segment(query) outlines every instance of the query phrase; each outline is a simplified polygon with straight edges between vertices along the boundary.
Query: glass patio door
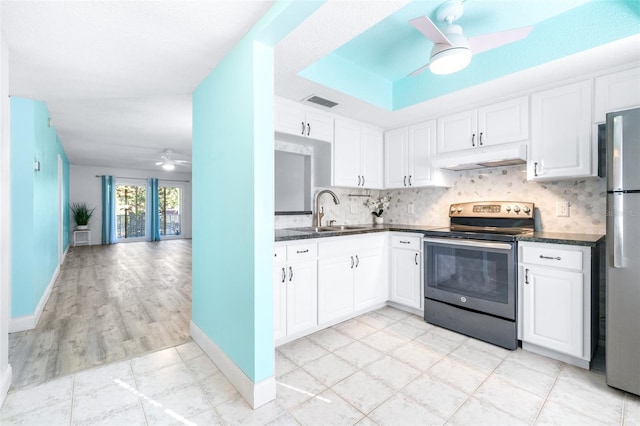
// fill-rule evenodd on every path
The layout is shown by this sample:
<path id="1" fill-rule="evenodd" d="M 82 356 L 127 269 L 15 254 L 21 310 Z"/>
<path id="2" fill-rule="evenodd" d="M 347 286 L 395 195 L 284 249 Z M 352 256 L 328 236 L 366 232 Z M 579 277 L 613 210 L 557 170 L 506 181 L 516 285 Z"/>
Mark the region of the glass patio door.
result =
<path id="1" fill-rule="evenodd" d="M 116 198 L 117 202 L 116 209 L 116 226 L 117 238 L 122 241 L 127 240 L 141 240 L 145 239 L 145 234 L 146 224 L 145 220 L 146 210 L 146 185 L 134 185 L 120 184 L 116 186 Z"/>

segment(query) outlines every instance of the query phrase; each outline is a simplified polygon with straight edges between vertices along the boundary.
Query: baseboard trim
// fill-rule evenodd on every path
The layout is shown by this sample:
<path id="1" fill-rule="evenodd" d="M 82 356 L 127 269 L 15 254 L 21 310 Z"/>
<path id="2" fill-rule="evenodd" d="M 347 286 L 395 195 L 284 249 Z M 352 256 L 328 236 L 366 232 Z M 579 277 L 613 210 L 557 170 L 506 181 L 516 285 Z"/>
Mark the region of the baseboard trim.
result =
<path id="1" fill-rule="evenodd" d="M 60 272 L 60 265 L 58 265 L 55 270 L 52 277 L 39 302 L 33 314 L 19 317 L 10 318 L 9 331 L 11 333 L 34 329 L 37 325 L 43 310 L 50 295 L 56 280 Z"/>
<path id="2" fill-rule="evenodd" d="M 11 365 L 7 365 L 4 371 L 0 380 L 0 407 L 2 407 L 6 396 L 9 390 L 11 385 L 12 375 L 12 370 Z"/>
<path id="3" fill-rule="evenodd" d="M 255 409 L 275 399 L 276 397 L 276 383 L 274 375 L 255 384 L 226 354 L 223 350 L 218 347 L 216 343 L 212 340 L 192 321 L 190 323 L 190 334 L 193 339 L 203 350 L 216 365 L 232 384 L 249 404 L 253 408 Z"/>

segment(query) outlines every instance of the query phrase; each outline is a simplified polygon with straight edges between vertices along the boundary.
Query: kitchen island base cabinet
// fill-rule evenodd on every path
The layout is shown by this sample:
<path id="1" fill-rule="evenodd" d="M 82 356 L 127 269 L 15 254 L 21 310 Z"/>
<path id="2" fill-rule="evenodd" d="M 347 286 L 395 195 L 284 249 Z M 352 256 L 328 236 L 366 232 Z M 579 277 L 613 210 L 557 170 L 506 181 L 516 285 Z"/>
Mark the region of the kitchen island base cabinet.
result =
<path id="1" fill-rule="evenodd" d="M 518 283 L 519 297 L 519 335 L 524 350 L 528 350 L 584 368 L 588 368 L 594 352 L 597 340 L 598 306 L 597 275 L 593 271 L 592 262 L 597 262 L 597 254 L 594 261 L 590 248 L 578 246 L 529 242 L 519 242 L 519 278 Z M 592 274 L 596 282 L 592 286 Z"/>

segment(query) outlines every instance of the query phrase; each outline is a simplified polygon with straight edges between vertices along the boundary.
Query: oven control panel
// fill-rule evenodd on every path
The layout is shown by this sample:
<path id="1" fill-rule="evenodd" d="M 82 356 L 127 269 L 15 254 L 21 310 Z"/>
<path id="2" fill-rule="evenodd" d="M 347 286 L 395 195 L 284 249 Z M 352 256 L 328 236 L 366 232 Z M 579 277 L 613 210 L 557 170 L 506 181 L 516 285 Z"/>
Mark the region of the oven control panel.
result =
<path id="1" fill-rule="evenodd" d="M 479 202 L 457 203 L 450 206 L 449 217 L 476 217 L 499 218 L 515 218 L 519 217 L 526 218 L 532 218 L 534 213 L 534 203 L 517 201 L 500 201 L 496 202 Z"/>

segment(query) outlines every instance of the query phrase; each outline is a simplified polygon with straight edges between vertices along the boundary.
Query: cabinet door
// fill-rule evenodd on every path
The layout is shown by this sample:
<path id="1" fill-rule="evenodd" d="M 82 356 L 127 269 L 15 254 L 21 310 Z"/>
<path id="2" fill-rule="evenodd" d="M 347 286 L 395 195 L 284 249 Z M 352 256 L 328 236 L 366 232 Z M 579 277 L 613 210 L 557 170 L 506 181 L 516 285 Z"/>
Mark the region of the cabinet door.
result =
<path id="1" fill-rule="evenodd" d="M 274 131 L 303 137 L 306 135 L 305 116 L 305 112 L 302 108 L 298 108 L 294 106 L 276 101 L 274 104 Z"/>
<path id="2" fill-rule="evenodd" d="M 530 144 L 531 154 L 528 166 L 528 178 L 534 180 L 548 180 L 558 178 L 586 177 L 592 174 L 591 159 L 593 148 L 591 138 L 591 105 L 592 91 L 591 80 L 533 94 L 531 98 L 531 139 Z"/>
<path id="3" fill-rule="evenodd" d="M 362 127 L 360 143 L 361 157 L 360 168 L 363 181 L 362 186 L 366 188 L 377 189 L 383 188 L 383 136 L 382 132 Z"/>
<path id="4" fill-rule="evenodd" d="M 286 336 L 286 322 L 287 308 L 286 303 L 287 277 L 287 270 L 284 264 L 274 265 L 273 272 L 273 292 L 274 296 L 273 317 L 274 341 L 275 341 Z"/>
<path id="5" fill-rule="evenodd" d="M 520 98 L 483 107 L 478 110 L 478 130 L 477 141 L 479 146 L 487 146 L 520 141 L 527 141 L 529 134 L 528 111 L 528 97 L 525 96 Z"/>
<path id="6" fill-rule="evenodd" d="M 306 116 L 306 121 L 308 126 L 307 131 L 307 136 L 314 139 L 332 143 L 334 139 L 334 121 L 332 116 L 313 111 L 307 111 Z"/>
<path id="7" fill-rule="evenodd" d="M 319 260 L 318 289 L 318 319 L 320 324 L 324 323 L 333 319 L 345 316 L 353 312 L 353 276 L 355 265 L 355 259 L 350 256 L 341 256 L 338 257 Z"/>
<path id="8" fill-rule="evenodd" d="M 287 276 L 287 334 L 289 335 L 312 328 L 317 325 L 317 265 L 316 261 L 307 261 L 309 262 L 296 263 L 292 265 L 288 265 Z"/>
<path id="9" fill-rule="evenodd" d="M 603 124 L 606 120 L 606 113 L 619 111 L 629 109 L 640 106 L 640 91 L 637 86 L 640 80 L 640 67 L 631 69 L 596 78 L 595 83 L 594 106 L 594 122 Z"/>
<path id="10" fill-rule="evenodd" d="M 385 166 L 384 179 L 384 188 L 402 188 L 408 186 L 408 158 L 409 154 L 408 149 L 408 128 L 402 128 L 385 132 L 385 147 L 384 162 Z"/>
<path id="11" fill-rule="evenodd" d="M 477 132 L 477 110 L 474 110 L 443 117 L 437 119 L 437 149 L 438 153 L 450 152 L 471 149 L 477 146 L 478 137 Z"/>
<path id="12" fill-rule="evenodd" d="M 390 300 L 419 310 L 421 301 L 421 293 L 420 288 L 421 284 L 420 273 L 422 260 L 419 252 L 399 249 L 392 249 L 391 278 L 391 289 Z"/>
<path id="13" fill-rule="evenodd" d="M 409 127 L 409 154 L 408 158 L 409 172 L 409 186 L 427 186 L 433 183 L 433 169 L 431 165 L 431 159 L 434 154 L 436 131 L 435 120 Z"/>
<path id="14" fill-rule="evenodd" d="M 360 160 L 360 127 L 351 123 L 336 119 L 335 122 L 335 137 L 333 147 L 333 185 L 345 187 L 357 187 L 361 185 Z"/>
<path id="15" fill-rule="evenodd" d="M 532 266 L 524 264 L 524 278 L 522 304 L 523 302 L 523 341 L 539 345 L 559 352 L 578 357 L 583 357 L 583 305 L 583 274 L 579 273 Z"/>
<path id="16" fill-rule="evenodd" d="M 381 272 L 382 258 L 380 250 L 370 250 L 357 253 L 356 264 L 354 270 L 354 310 L 364 309 L 386 300 L 386 295 L 383 287 L 385 283 L 383 281 Z"/>

